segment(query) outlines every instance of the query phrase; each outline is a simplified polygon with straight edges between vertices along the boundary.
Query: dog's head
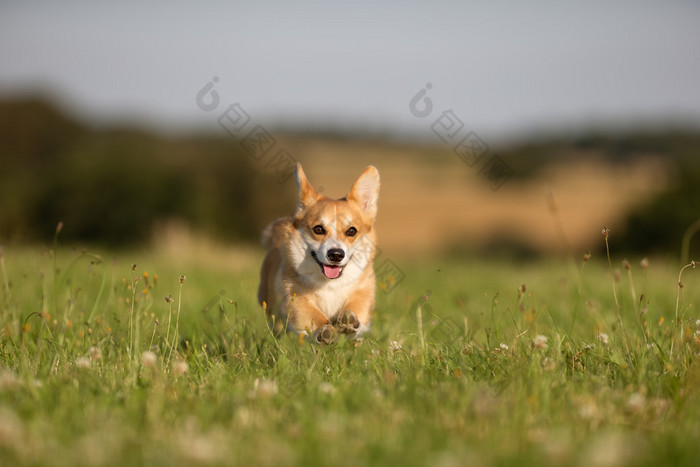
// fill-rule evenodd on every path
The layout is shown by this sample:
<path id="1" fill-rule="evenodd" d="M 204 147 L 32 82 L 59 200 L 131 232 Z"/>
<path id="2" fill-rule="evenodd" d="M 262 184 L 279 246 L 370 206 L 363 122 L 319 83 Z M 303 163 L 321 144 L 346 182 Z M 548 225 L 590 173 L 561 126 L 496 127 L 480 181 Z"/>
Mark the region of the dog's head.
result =
<path id="1" fill-rule="evenodd" d="M 296 165 L 295 178 L 298 190 L 298 198 L 297 207 L 293 216 L 295 227 L 301 238 L 298 254 L 300 261 L 299 266 L 315 264 L 315 270 L 326 279 L 339 279 L 347 269 L 347 274 L 357 274 L 366 268 L 373 258 L 375 237 L 374 229 L 380 180 L 378 170 L 372 166 L 366 168 L 355 182 L 347 196 L 336 201 L 318 194 L 306 177 L 300 164 Z"/>

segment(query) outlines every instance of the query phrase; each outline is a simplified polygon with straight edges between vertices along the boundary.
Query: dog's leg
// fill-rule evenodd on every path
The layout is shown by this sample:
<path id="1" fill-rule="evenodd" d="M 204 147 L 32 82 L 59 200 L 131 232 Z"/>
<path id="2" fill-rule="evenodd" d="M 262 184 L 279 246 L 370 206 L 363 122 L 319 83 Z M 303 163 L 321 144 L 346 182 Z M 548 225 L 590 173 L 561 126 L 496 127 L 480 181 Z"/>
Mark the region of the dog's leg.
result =
<path id="1" fill-rule="evenodd" d="M 338 333 L 326 316 L 322 314 L 318 308 L 308 298 L 296 296 L 290 305 L 289 316 L 289 324 L 295 333 L 301 334 L 305 331 L 316 343 L 323 344 L 331 344 L 337 340 Z"/>
<path id="2" fill-rule="evenodd" d="M 317 329 L 313 334 L 314 342 L 321 344 L 332 344 L 336 342 L 338 338 L 338 331 L 331 324 L 327 324 Z"/>
<path id="3" fill-rule="evenodd" d="M 374 306 L 374 301 L 371 295 L 360 293 L 349 299 L 344 309 L 337 317 L 335 324 L 339 332 L 346 334 L 352 338 L 359 337 L 369 329 L 371 308 Z"/>
<path id="4" fill-rule="evenodd" d="M 357 332 L 360 328 L 361 324 L 355 313 L 348 309 L 347 309 L 339 314 L 336 322 L 336 326 L 339 332 L 349 334 L 353 334 Z"/>

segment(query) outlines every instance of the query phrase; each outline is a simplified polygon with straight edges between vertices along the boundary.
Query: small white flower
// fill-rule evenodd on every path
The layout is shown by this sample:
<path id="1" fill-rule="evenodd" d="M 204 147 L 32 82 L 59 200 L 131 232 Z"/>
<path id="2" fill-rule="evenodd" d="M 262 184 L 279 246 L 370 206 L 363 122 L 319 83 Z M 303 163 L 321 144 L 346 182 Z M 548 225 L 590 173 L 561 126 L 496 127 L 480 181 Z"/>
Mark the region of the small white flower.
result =
<path id="1" fill-rule="evenodd" d="M 607 346 L 609 342 L 609 337 L 606 333 L 600 332 L 597 337 L 598 341 L 602 344 Z"/>
<path id="2" fill-rule="evenodd" d="M 88 355 L 91 361 L 96 361 L 101 359 L 102 355 L 101 351 L 98 347 L 92 346 L 88 351 Z"/>
<path id="3" fill-rule="evenodd" d="M 158 359 L 156 354 L 150 351 L 146 351 L 142 353 L 141 362 L 144 367 L 151 368 L 155 368 Z"/>
<path id="4" fill-rule="evenodd" d="M 509 349 L 509 346 L 504 343 L 500 343 L 500 345 L 499 346 L 501 350 L 505 350 L 504 351 Z"/>
<path id="5" fill-rule="evenodd" d="M 176 376 L 180 376 L 184 374 L 188 371 L 188 366 L 187 362 L 181 359 L 177 359 L 173 364 L 172 369 L 172 373 Z"/>
<path id="6" fill-rule="evenodd" d="M 627 401 L 626 408 L 631 412 L 637 414 L 641 413 L 645 410 L 647 402 L 646 398 L 642 393 L 636 392 L 631 395 Z"/>
<path id="7" fill-rule="evenodd" d="M 586 401 L 580 405 L 578 409 L 578 413 L 579 417 L 585 420 L 591 420 L 597 417 L 598 413 L 597 407 L 594 401 Z"/>
<path id="8" fill-rule="evenodd" d="M 389 343 L 389 350 L 394 353 L 399 352 L 402 350 L 402 346 L 395 340 L 394 340 Z"/>
<path id="9" fill-rule="evenodd" d="M 16 386 L 18 382 L 16 376 L 11 371 L 3 369 L 0 373 L 0 390 L 12 389 Z"/>
<path id="10" fill-rule="evenodd" d="M 86 357 L 78 357 L 75 361 L 75 367 L 81 369 L 85 369 L 90 368 L 91 364 L 91 360 Z"/>
<path id="11" fill-rule="evenodd" d="M 533 340 L 533 344 L 535 348 L 544 349 L 546 349 L 548 340 L 546 336 L 542 335 L 537 335 Z"/>
<path id="12" fill-rule="evenodd" d="M 554 359 L 547 357 L 542 360 L 542 367 L 544 371 L 551 371 L 555 369 L 556 367 L 556 363 Z"/>
<path id="13" fill-rule="evenodd" d="M 261 379 L 256 379 L 254 383 L 254 393 L 260 396 L 267 397 L 276 395 L 278 392 L 278 386 L 277 382 L 273 380 Z"/>

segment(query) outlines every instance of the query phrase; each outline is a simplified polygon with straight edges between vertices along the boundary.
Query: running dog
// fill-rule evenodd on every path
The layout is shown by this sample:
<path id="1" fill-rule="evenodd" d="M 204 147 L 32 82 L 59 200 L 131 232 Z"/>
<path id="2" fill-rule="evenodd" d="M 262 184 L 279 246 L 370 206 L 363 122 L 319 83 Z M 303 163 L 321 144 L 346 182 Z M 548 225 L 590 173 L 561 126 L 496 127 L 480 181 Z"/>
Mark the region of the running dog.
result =
<path id="1" fill-rule="evenodd" d="M 298 196 L 297 206 L 292 215 L 275 220 L 263 230 L 262 241 L 267 253 L 262 265 L 258 298 L 265 311 L 269 325 L 278 335 L 285 330 L 311 338 L 315 343 L 326 344 L 335 342 L 341 333 L 355 340 L 368 330 L 375 301 L 375 276 L 373 266 L 376 237 L 374 226 L 376 216 L 380 179 L 376 168 L 370 165 L 361 174 L 345 197 L 337 200 L 320 195 L 309 182 L 300 164 L 296 164 L 295 174 Z"/>

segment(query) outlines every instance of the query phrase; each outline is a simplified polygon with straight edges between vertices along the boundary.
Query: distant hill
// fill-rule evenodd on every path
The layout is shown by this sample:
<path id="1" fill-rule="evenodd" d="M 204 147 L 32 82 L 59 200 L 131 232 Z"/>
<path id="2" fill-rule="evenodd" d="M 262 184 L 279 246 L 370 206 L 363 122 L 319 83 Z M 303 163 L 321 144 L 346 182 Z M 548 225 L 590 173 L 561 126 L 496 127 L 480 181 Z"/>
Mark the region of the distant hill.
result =
<path id="1" fill-rule="evenodd" d="M 379 166 L 385 182 L 381 196 L 380 232 L 390 246 L 411 247 L 412 243 L 446 249 L 449 239 L 473 232 L 474 251 L 497 249 L 499 244 L 519 245 L 539 252 L 558 242 L 546 240 L 532 243 L 538 232 L 527 234 L 528 226 L 510 226 L 504 219 L 533 218 L 525 209 L 546 209 L 543 185 L 554 167 L 569 167 L 573 178 L 578 167 L 610 167 L 606 180 L 620 176 L 620 187 L 629 185 L 625 174 L 647 158 L 659 164 L 657 187 L 653 175 L 643 180 L 650 185 L 624 193 L 625 197 L 644 192 L 637 202 L 620 200 L 614 184 L 597 194 L 600 200 L 586 206 L 586 193 L 579 192 L 576 210 L 595 209 L 607 200 L 624 210 L 612 240 L 617 250 L 678 252 L 683 231 L 700 216 L 700 132 L 676 130 L 626 132 L 618 134 L 591 133 L 585 136 L 540 139 L 503 147 L 494 144 L 488 157 L 498 157 L 513 171 L 507 186 L 495 194 L 477 169 L 468 167 L 445 145 L 419 145 L 383 140 L 375 134 L 369 136 L 312 132 L 278 133 L 276 146 L 262 158 L 250 153 L 241 138 L 234 138 L 222 129 L 220 135 L 177 137 L 157 135 L 136 127 L 94 128 L 63 113 L 45 99 L 0 100 L 0 242 L 50 241 L 58 221 L 64 222 L 63 238 L 70 241 L 93 242 L 114 246 L 126 246 L 153 240 L 154 226 L 176 220 L 223 240 L 257 242 L 260 230 L 271 219 L 290 212 L 294 204 L 294 185 L 289 172 L 292 162 L 302 160 L 316 185 L 335 183 L 325 191 L 330 196 L 342 196 L 360 168 L 371 163 Z M 426 202 L 426 223 L 421 238 L 405 234 L 408 228 L 418 228 L 409 210 Z M 282 149 L 288 158 L 283 165 L 273 159 Z M 476 213 L 475 206 L 489 206 L 488 216 Z M 478 219 L 491 219 L 492 226 L 478 226 Z M 595 178 L 584 189 L 595 191 Z M 597 230 L 599 226 L 584 224 L 581 228 Z M 468 211 L 477 217 L 468 221 Z"/>
<path id="2" fill-rule="evenodd" d="M 290 184 L 277 184 L 274 173 L 260 169 L 233 137 L 168 138 L 148 133 L 137 128 L 92 129 L 61 113 L 45 100 L 28 99 L 0 102 L 0 197 L 3 201 L 0 210 L 0 238 L 12 241 L 36 241 L 50 239 L 59 220 L 66 226 L 61 236 L 69 240 L 95 242 L 118 246 L 151 239 L 153 223 L 181 219 L 213 235 L 226 239 L 251 239 L 258 236 L 260 229 L 268 219 L 271 200 L 289 197 L 293 191 Z"/>

